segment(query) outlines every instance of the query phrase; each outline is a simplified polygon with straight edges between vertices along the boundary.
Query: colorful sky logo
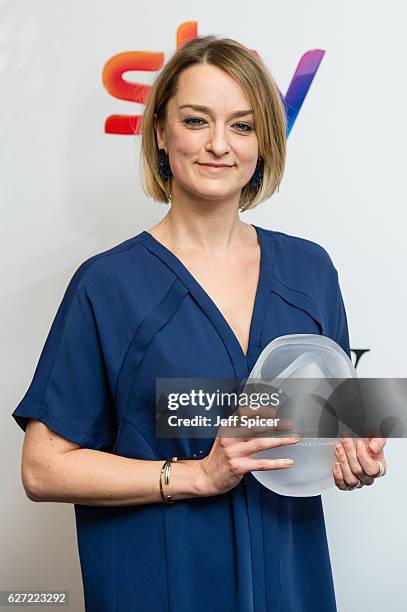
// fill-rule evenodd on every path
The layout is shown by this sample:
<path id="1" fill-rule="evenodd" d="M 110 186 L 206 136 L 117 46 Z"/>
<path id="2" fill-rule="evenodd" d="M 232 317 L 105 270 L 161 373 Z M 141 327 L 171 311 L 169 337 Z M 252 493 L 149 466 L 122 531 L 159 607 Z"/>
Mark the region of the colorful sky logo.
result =
<path id="1" fill-rule="evenodd" d="M 143 51 L 130 51 L 114 55 L 104 66 L 102 76 L 104 85 L 109 94 L 116 98 L 131 102 L 145 104 L 147 100 L 151 89 L 150 85 L 126 81 L 122 75 L 128 71 L 143 71 L 154 72 L 158 71 L 163 67 L 165 60 L 163 52 Z M 290 133 L 324 55 L 326 51 L 319 49 L 314 49 L 304 53 L 299 61 L 285 96 L 279 91 L 287 113 L 287 138 Z M 136 135 L 140 133 L 142 115 L 124 115 L 114 114 L 106 118 L 104 129 L 107 134 Z M 198 35 L 198 23 L 193 21 L 183 23 L 177 28 L 176 39 L 176 49 Z M 258 55 L 256 50 L 251 51 Z"/>

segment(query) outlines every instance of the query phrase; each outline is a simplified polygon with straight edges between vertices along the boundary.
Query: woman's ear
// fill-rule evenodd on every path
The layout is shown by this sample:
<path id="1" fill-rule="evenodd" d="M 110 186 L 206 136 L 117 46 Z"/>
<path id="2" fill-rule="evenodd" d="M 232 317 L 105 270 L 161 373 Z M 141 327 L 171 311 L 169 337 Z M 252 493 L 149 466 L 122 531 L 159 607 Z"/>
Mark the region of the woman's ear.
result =
<path id="1" fill-rule="evenodd" d="M 154 126 L 158 148 L 159 149 L 163 148 L 165 149 L 166 148 L 164 135 L 164 130 L 160 120 L 158 119 L 156 114 L 154 114 Z"/>

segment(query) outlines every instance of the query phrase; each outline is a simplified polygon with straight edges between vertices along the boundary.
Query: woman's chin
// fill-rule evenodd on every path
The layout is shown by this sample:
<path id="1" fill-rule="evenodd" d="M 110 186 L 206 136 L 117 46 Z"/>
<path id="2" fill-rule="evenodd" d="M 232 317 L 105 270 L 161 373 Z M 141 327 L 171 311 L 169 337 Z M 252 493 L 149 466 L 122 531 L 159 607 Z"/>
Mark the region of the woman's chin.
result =
<path id="1" fill-rule="evenodd" d="M 183 190 L 191 195 L 191 197 L 197 197 L 210 200 L 222 200 L 230 198 L 231 199 L 236 198 L 240 193 L 242 188 L 239 185 L 232 189 L 230 185 L 221 185 L 218 181 L 218 185 L 213 181 L 211 182 L 205 182 L 205 185 L 196 185 L 190 186 L 184 185 Z"/>

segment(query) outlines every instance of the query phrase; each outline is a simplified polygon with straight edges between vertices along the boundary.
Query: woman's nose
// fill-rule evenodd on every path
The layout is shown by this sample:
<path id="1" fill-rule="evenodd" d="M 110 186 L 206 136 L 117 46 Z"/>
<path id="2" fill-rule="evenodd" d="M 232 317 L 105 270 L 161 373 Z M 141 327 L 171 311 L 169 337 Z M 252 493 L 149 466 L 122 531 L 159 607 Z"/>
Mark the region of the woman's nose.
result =
<path id="1" fill-rule="evenodd" d="M 221 156 L 230 151 L 230 146 L 228 140 L 227 131 L 225 127 L 221 125 L 214 127 L 210 132 L 209 138 L 206 147 L 207 150 L 213 151 L 216 155 Z"/>

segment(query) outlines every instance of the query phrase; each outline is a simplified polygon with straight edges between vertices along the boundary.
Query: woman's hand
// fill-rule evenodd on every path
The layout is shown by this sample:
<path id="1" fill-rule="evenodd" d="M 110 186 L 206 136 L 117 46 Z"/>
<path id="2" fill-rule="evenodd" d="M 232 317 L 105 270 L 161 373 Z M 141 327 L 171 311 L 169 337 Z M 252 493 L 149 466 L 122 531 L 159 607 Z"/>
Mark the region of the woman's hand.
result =
<path id="1" fill-rule="evenodd" d="M 226 437 L 230 431 L 228 427 L 220 426 L 209 455 L 199 461 L 201 471 L 200 478 L 201 483 L 200 490 L 204 496 L 216 495 L 227 492 L 239 484 L 244 474 L 253 471 L 281 469 L 291 468 L 294 463 L 287 459 L 271 459 L 261 458 L 255 459 L 250 456 L 262 450 L 296 443 L 301 439 L 298 435 L 287 437 L 258 437 L 259 434 L 282 429 L 286 432 L 292 430 L 292 422 L 280 419 L 279 427 L 257 427 L 252 429 L 250 435 L 246 427 L 242 437 L 237 437 L 240 429 L 235 427 L 233 433 L 235 437 Z M 260 408 L 254 414 L 268 418 L 272 416 L 270 409 L 264 414 Z M 236 414 L 249 414 L 250 409 L 239 409 Z"/>
<path id="2" fill-rule="evenodd" d="M 333 467 L 333 474 L 336 486 L 342 490 L 346 490 L 358 484 L 358 479 L 365 485 L 369 486 L 373 484 L 380 468 L 378 460 L 384 465 L 385 473 L 387 470 L 387 464 L 384 458 L 384 454 L 383 449 L 386 443 L 386 438 L 366 438 L 361 440 L 357 440 L 355 445 L 354 439 L 344 437 L 336 446 L 334 451 L 338 461 Z"/>

